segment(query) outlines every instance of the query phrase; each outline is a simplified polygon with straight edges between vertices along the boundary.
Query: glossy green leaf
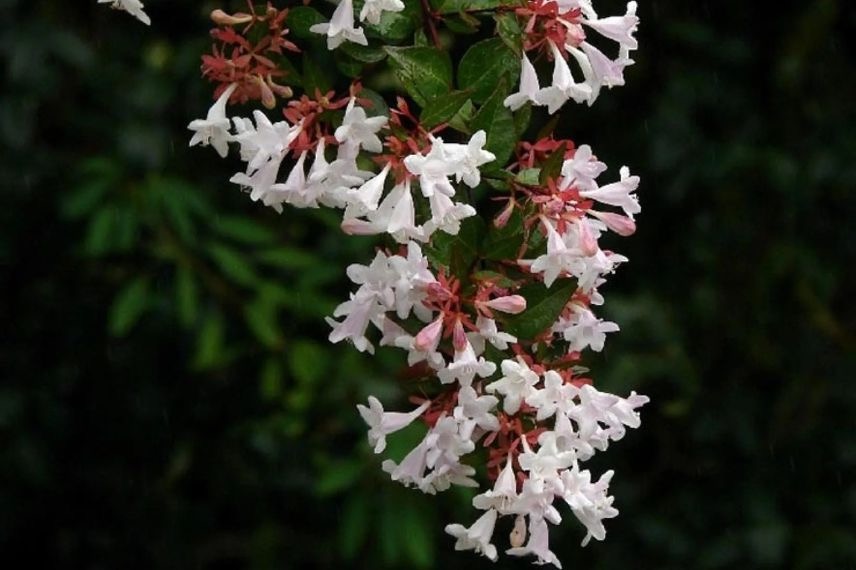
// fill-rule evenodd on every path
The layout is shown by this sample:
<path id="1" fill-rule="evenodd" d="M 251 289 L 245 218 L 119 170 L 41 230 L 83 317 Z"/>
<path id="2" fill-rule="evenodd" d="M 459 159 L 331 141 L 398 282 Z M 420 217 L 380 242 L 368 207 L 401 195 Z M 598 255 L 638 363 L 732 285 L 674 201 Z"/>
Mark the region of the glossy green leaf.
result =
<path id="1" fill-rule="evenodd" d="M 286 23 L 289 29 L 289 34 L 300 39 L 320 39 L 323 37 L 318 34 L 310 31 L 310 27 L 316 24 L 328 22 L 328 18 L 314 8 L 307 6 L 297 6 L 289 9 L 288 15 L 286 19 Z"/>
<path id="2" fill-rule="evenodd" d="M 547 184 L 548 180 L 557 178 L 561 172 L 562 166 L 564 162 L 564 156 L 567 144 L 563 141 L 547 158 L 542 164 L 540 173 L 539 174 L 539 184 L 543 186 Z"/>
<path id="3" fill-rule="evenodd" d="M 188 327 L 192 326 L 196 321 L 198 317 L 199 301 L 199 293 L 196 279 L 191 271 L 186 268 L 182 267 L 177 270 L 175 288 L 176 286 L 176 304 L 179 320 L 183 326 Z"/>
<path id="4" fill-rule="evenodd" d="M 522 31 L 517 16 L 512 12 L 502 12 L 494 15 L 496 23 L 496 31 L 499 37 L 506 46 L 511 49 L 518 59 L 518 64 L 521 57 L 522 45 Z"/>
<path id="5" fill-rule="evenodd" d="M 458 85 L 463 89 L 472 89 L 472 99 L 477 103 L 483 102 L 491 96 L 502 79 L 506 79 L 506 85 L 516 84 L 520 71 L 520 64 L 517 55 L 499 38 L 491 38 L 474 44 L 466 52 L 459 63 L 458 72 Z"/>
<path id="6" fill-rule="evenodd" d="M 390 58 L 390 64 L 396 77 L 404 88 L 422 108 L 432 99 L 447 94 L 452 88 L 452 64 L 448 53 L 431 47 L 384 47 Z"/>
<path id="7" fill-rule="evenodd" d="M 425 128 L 430 129 L 440 124 L 448 121 L 458 113 L 465 104 L 469 101 L 470 91 L 452 91 L 445 96 L 436 98 L 430 101 L 423 109 L 420 115 L 420 121 Z"/>

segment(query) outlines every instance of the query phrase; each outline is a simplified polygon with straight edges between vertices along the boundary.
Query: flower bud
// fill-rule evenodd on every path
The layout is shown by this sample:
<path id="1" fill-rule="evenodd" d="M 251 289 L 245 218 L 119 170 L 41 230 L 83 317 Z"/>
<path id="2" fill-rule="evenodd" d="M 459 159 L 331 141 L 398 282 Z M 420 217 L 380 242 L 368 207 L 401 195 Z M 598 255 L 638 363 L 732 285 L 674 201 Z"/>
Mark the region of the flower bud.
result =
<path id="1" fill-rule="evenodd" d="M 456 352 L 462 352 L 466 347 L 468 341 L 463 325 L 459 319 L 455 324 L 453 331 L 453 345 Z"/>
<path id="2" fill-rule="evenodd" d="M 589 225 L 586 220 L 582 219 L 578 221 L 580 240 L 580 247 L 582 252 L 587 256 L 592 256 L 596 254 L 599 248 L 597 241 L 594 236 Z"/>
<path id="3" fill-rule="evenodd" d="M 502 229 L 508 222 L 515 208 L 515 203 L 511 200 L 509 200 L 507 205 L 495 218 L 493 222 L 494 226 L 498 229 Z"/>
<path id="4" fill-rule="evenodd" d="M 485 306 L 495 310 L 514 315 L 521 313 L 526 309 L 527 304 L 525 298 L 519 295 L 512 295 L 495 298 L 484 303 Z"/>
<path id="5" fill-rule="evenodd" d="M 609 212 L 601 212 L 590 210 L 589 213 L 600 220 L 612 231 L 621 236 L 626 237 L 632 235 L 636 230 L 636 225 L 633 219 L 622 215 Z"/>
<path id="6" fill-rule="evenodd" d="M 443 318 L 442 315 L 426 326 L 418 333 L 414 339 L 414 348 L 421 352 L 426 352 L 435 349 L 439 342 L 440 335 L 442 331 Z"/>
<path id="7" fill-rule="evenodd" d="M 230 15 L 219 8 L 211 12 L 210 17 L 215 24 L 222 25 L 237 25 L 249 23 L 253 20 L 253 16 L 251 14 L 241 13 L 235 13 L 234 15 Z"/>

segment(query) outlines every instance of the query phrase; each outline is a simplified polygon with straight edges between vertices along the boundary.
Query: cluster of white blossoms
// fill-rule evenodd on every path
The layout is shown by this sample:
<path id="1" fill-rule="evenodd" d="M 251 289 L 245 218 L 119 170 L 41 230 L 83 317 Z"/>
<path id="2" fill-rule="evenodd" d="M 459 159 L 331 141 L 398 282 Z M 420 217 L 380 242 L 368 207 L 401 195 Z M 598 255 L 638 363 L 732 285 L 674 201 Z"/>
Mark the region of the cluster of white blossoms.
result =
<path id="1" fill-rule="evenodd" d="M 301 134 L 302 123 L 290 124 L 285 120 L 273 123 L 259 110 L 253 111 L 253 118 L 226 117 L 226 105 L 238 85 L 233 84 L 224 91 L 208 111 L 206 118 L 192 121 L 187 127 L 194 132 L 189 145 L 211 145 L 223 158 L 227 155 L 230 142 L 238 145 L 240 157 L 247 165 L 245 170 L 234 175 L 230 181 L 248 190 L 251 199 L 281 212 L 285 203 L 300 208 L 326 206 L 344 210 L 342 229 L 349 234 L 364 235 L 389 234 L 401 244 L 410 240 L 427 241 L 436 230 L 457 235 L 461 220 L 477 214 L 472 206 L 454 200 L 456 192 L 452 180 L 474 187 L 480 183 L 479 167 L 495 158 L 493 154 L 483 149 L 486 139 L 484 131 L 475 132 L 467 144 L 446 143 L 439 137 L 430 137 L 431 147 L 427 154 L 416 153 L 404 158 L 403 163 L 410 176 L 418 177 L 421 194 L 428 202 L 431 217 L 417 224 L 414 199 L 409 177 L 395 184 L 385 192 L 390 172 L 389 165 L 376 173 L 360 169 L 356 161 L 360 153 L 379 153 L 384 149 L 378 133 L 387 127 L 388 116 L 368 116 L 352 96 L 346 108 L 342 123 L 334 132 L 335 145 L 329 145 L 322 136 L 314 148 L 302 150 L 286 175 L 281 176 L 283 162 L 293 151 L 292 145 Z M 332 161 L 327 158 L 328 146 L 335 146 L 336 155 Z M 307 158 L 311 152 L 313 159 L 307 167 Z"/>
<path id="2" fill-rule="evenodd" d="M 144 4 L 139 0 L 98 0 L 98 4 L 109 3 L 111 8 L 125 11 L 135 17 L 146 25 L 150 25 L 151 22 L 149 17 L 144 11 Z"/>
<path id="3" fill-rule="evenodd" d="M 327 36 L 327 48 L 332 51 L 346 41 L 362 45 L 368 45 L 363 29 L 355 26 L 353 0 L 341 0 L 328 23 L 317 24 L 310 27 L 310 31 Z M 360 21 L 376 25 L 380 23 L 381 16 L 384 11 L 399 12 L 403 10 L 405 6 L 401 0 L 366 0 L 359 15 Z"/>
<path id="4" fill-rule="evenodd" d="M 569 100 L 590 105 L 596 100 L 602 88 L 624 85 L 624 69 L 634 63 L 629 54 L 638 47 L 634 34 L 638 26 L 639 19 L 636 15 L 637 4 L 634 0 L 628 3 L 626 15 L 599 18 L 588 0 L 542 0 L 542 5 L 557 4 L 559 15 L 554 19 L 567 29 L 561 47 L 549 36 L 546 41 L 553 64 L 552 82 L 548 87 L 541 87 L 534 67 L 524 51 L 523 55 L 519 91 L 506 98 L 505 105 L 515 111 L 527 103 L 539 106 L 546 106 L 550 114 L 554 113 Z M 618 54 L 615 59 L 611 59 L 586 39 L 586 29 L 596 32 L 605 38 L 618 43 Z M 575 79 L 564 53 L 569 54 L 579 67 L 582 77 L 579 82 Z"/>
<path id="5" fill-rule="evenodd" d="M 494 223 L 500 229 L 515 211 L 521 218 L 518 253 L 504 260 L 478 256 L 457 276 L 436 254 L 435 232 L 459 235 L 462 220 L 478 215 L 473 205 L 455 200 L 465 187 L 476 188 L 482 181 L 481 167 L 496 160 L 481 129 L 460 142 L 449 142 L 422 127 L 402 99 L 389 116 L 369 114 L 356 86 L 341 100 L 319 94 L 291 103 L 282 120 L 274 122 L 258 109 L 249 117 L 227 117 L 227 104 L 233 96 L 241 101 L 241 85 L 222 82 L 223 91 L 204 119 L 192 120 L 190 145 L 210 145 L 224 158 L 232 145 L 246 166 L 230 179 L 253 199 L 280 212 L 286 204 L 301 208 L 331 207 L 343 210 L 342 230 L 349 235 L 389 235 L 397 248 L 379 250 L 369 265 L 350 264 L 346 274 L 356 288 L 328 319 L 331 343 L 347 341 L 362 352 L 374 353 L 375 344 L 404 350 L 415 375 L 424 381 L 424 398 L 409 411 L 389 412 L 374 395 L 357 409 L 368 426 L 368 440 L 376 454 L 386 450 L 387 437 L 418 421 L 426 425 L 423 439 L 398 462 L 387 458 L 381 465 L 394 481 L 432 495 L 455 486 L 480 488 L 474 451 L 486 448 L 492 485 L 475 495 L 471 505 L 481 513 L 470 526 L 447 524 L 457 550 L 472 550 L 496 561 L 500 547 L 511 556 L 533 556 L 536 563 L 562 565 L 549 546 L 549 525 L 560 524 L 562 501 L 586 530 L 582 543 L 606 538 L 604 521 L 619 514 L 609 493 L 612 470 L 596 478 L 582 464 L 641 424 L 638 411 L 649 399 L 632 391 L 626 398 L 594 389 L 579 362 L 582 352 L 602 352 L 608 334 L 619 331 L 618 324 L 600 319 L 592 310 L 605 302 L 598 289 L 626 258 L 599 245 L 608 230 L 623 237 L 634 233 L 639 179 L 622 166 L 617 182 L 597 183 L 607 168 L 588 147 L 546 138 L 518 146 L 513 165 L 501 164 L 509 205 Z M 513 111 L 530 103 L 555 113 L 569 100 L 591 105 L 603 87 L 622 85 L 638 22 L 635 2 L 629 2 L 624 16 L 598 18 L 589 0 L 531 0 L 509 9 L 528 21 L 519 90 L 504 101 Z M 346 41 L 367 46 L 364 30 L 356 25 L 353 0 L 340 0 L 329 22 L 313 25 L 309 30 L 325 36 L 329 51 Z M 527 317 L 525 285 L 559 298 L 559 307 L 527 337 L 518 324 Z M 358 20 L 377 25 L 383 13 L 404 10 L 402 0 L 365 0 Z M 553 84 L 543 88 L 525 51 L 540 48 L 553 62 Z M 618 43 L 618 56 L 612 60 L 586 39 L 587 30 Z M 506 540 L 494 539 L 498 519 L 509 516 L 510 534 Z M 576 82 L 566 57 L 577 61 L 583 79 Z M 522 172 L 540 165 L 536 184 Z M 417 125 L 411 130 L 400 128 L 402 115 Z M 531 239 L 537 231 L 545 240 Z"/>

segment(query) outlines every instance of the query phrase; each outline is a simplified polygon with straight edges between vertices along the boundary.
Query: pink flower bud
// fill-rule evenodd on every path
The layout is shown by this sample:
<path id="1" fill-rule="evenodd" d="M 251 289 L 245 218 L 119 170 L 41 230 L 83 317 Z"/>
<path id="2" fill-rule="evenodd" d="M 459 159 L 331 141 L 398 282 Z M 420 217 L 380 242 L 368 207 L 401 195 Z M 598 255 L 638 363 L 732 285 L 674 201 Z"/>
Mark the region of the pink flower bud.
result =
<path id="1" fill-rule="evenodd" d="M 515 203 L 511 200 L 509 200 L 507 205 L 495 218 L 493 222 L 494 226 L 498 229 L 502 229 L 508 222 L 515 208 Z"/>
<path id="2" fill-rule="evenodd" d="M 597 241 L 594 236 L 588 223 L 584 220 L 579 220 L 578 224 L 580 235 L 580 244 L 582 252 L 587 256 L 592 256 L 596 254 L 599 248 Z"/>
<path id="3" fill-rule="evenodd" d="M 590 210 L 589 213 L 599 219 L 612 231 L 622 236 L 626 237 L 632 235 L 636 230 L 636 224 L 631 218 L 618 214 L 607 212 L 601 212 Z"/>
<path id="4" fill-rule="evenodd" d="M 460 320 L 457 320 L 453 332 L 453 345 L 456 352 L 461 352 L 465 349 L 468 342 L 464 328 Z"/>
<path id="5" fill-rule="evenodd" d="M 417 334 L 414 340 L 414 348 L 421 352 L 425 352 L 435 349 L 439 342 L 440 335 L 442 331 L 443 318 L 442 315 L 426 326 Z"/>
<path id="6" fill-rule="evenodd" d="M 511 295 L 495 298 L 483 304 L 489 308 L 506 313 L 515 315 L 523 312 L 526 308 L 526 299 L 519 295 Z"/>

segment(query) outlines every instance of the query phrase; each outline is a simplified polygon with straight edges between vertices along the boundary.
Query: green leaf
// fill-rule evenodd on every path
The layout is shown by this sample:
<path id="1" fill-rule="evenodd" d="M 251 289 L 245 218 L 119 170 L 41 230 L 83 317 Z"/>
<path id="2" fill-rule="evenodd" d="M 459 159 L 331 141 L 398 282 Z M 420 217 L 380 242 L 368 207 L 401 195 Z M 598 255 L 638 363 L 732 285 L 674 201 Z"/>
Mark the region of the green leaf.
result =
<path id="1" fill-rule="evenodd" d="M 463 35 L 467 35 L 477 33 L 481 23 L 478 19 L 468 15 L 464 12 L 460 12 L 457 14 L 452 14 L 443 18 L 443 22 L 449 30 L 456 34 Z"/>
<path id="2" fill-rule="evenodd" d="M 191 326 L 196 322 L 198 315 L 199 301 L 199 295 L 197 283 L 191 271 L 186 268 L 182 267 L 178 269 L 176 277 L 176 305 L 180 323 L 187 328 Z"/>
<path id="3" fill-rule="evenodd" d="M 512 12 L 503 12 L 493 15 L 496 22 L 496 32 L 505 45 L 509 47 L 518 58 L 518 61 L 521 56 L 522 42 L 522 32 L 516 14 Z"/>
<path id="4" fill-rule="evenodd" d="M 248 218 L 235 216 L 219 216 L 213 219 L 212 226 L 213 230 L 222 236 L 250 245 L 262 245 L 269 244 L 275 241 L 276 237 L 274 232 L 269 228 L 254 220 Z"/>
<path id="5" fill-rule="evenodd" d="M 225 322 L 222 314 L 218 311 L 214 311 L 206 316 L 198 332 L 196 342 L 196 349 L 193 361 L 193 367 L 197 369 L 208 369 L 217 365 L 222 361 L 225 350 Z"/>
<path id="6" fill-rule="evenodd" d="M 319 258 L 315 255 L 295 248 L 281 247 L 259 252 L 255 256 L 258 261 L 267 265 L 274 267 L 291 270 L 302 269 L 316 265 L 320 262 Z"/>
<path id="7" fill-rule="evenodd" d="M 485 223 L 479 216 L 466 218 L 461 224 L 461 228 L 457 236 L 444 233 L 438 233 L 433 236 L 431 246 L 426 246 L 428 255 L 435 265 L 449 268 L 452 274 L 457 277 L 463 279 L 467 278 L 473 265 L 478 258 L 486 231 Z"/>
<path id="8" fill-rule="evenodd" d="M 487 135 L 487 141 L 484 148 L 496 155 L 496 160 L 486 165 L 484 170 L 488 171 L 500 169 L 505 166 L 515 147 L 517 140 L 514 127 L 512 112 L 502 104 L 506 95 L 505 81 L 501 81 L 490 97 L 481 107 L 471 121 L 470 126 L 474 132 L 480 130 L 485 130 Z"/>
<path id="9" fill-rule="evenodd" d="M 377 63 L 387 58 L 387 53 L 382 49 L 378 47 L 365 46 L 349 42 L 345 42 L 340 47 L 338 51 L 342 51 L 358 61 L 364 63 Z"/>
<path id="10" fill-rule="evenodd" d="M 318 39 L 322 37 L 318 34 L 310 31 L 310 27 L 316 24 L 328 22 L 327 18 L 316 9 L 308 6 L 299 6 L 290 8 L 286 19 L 286 23 L 289 30 L 289 34 L 300 39 Z"/>
<path id="11" fill-rule="evenodd" d="M 336 66 L 346 77 L 353 78 L 359 77 L 363 71 L 364 63 L 360 62 L 349 55 L 342 50 L 336 50 L 333 55 Z"/>
<path id="12" fill-rule="evenodd" d="M 282 395 L 283 387 L 283 369 L 281 359 L 276 356 L 269 356 L 266 360 L 260 372 L 260 394 L 263 400 L 270 402 L 278 399 Z"/>
<path id="13" fill-rule="evenodd" d="M 369 504 L 369 499 L 366 493 L 350 493 L 348 497 L 339 523 L 339 542 L 343 558 L 347 560 L 353 560 L 366 540 L 367 534 L 370 527 L 369 523 L 371 515 Z"/>
<path id="14" fill-rule="evenodd" d="M 554 150 L 546 160 L 542 164 L 538 182 L 542 186 L 547 184 L 548 180 L 557 178 L 561 171 L 564 160 L 564 156 L 566 148 L 566 143 L 562 142 L 559 147 Z"/>
<path id="15" fill-rule="evenodd" d="M 532 113 L 532 107 L 531 103 L 526 103 L 526 104 L 513 113 L 514 119 L 515 130 L 518 140 L 523 138 L 529 126 Z"/>
<path id="16" fill-rule="evenodd" d="M 497 261 L 516 258 L 523 243 L 524 238 L 523 217 L 519 210 L 515 210 L 504 227 L 499 229 L 493 228 L 485 240 L 483 251 L 486 259 Z"/>
<path id="17" fill-rule="evenodd" d="M 494 91 L 501 80 L 506 77 L 507 85 L 515 84 L 520 74 L 520 64 L 517 55 L 499 38 L 491 38 L 472 45 L 463 56 L 458 66 L 458 85 L 463 89 L 472 89 L 472 100 L 478 103 L 484 102 Z M 502 94 L 504 99 L 507 94 Z"/>
<path id="18" fill-rule="evenodd" d="M 251 264 L 247 262 L 244 256 L 236 250 L 223 244 L 213 243 L 207 247 L 210 256 L 224 274 L 237 283 L 248 286 L 255 285 L 259 280 Z"/>
<path id="19" fill-rule="evenodd" d="M 272 349 L 277 349 L 282 347 L 283 339 L 279 331 L 278 316 L 276 308 L 269 300 L 263 297 L 259 297 L 252 302 L 245 306 L 244 311 L 245 322 L 258 340 L 266 347 Z"/>
<path id="20" fill-rule="evenodd" d="M 414 504 L 408 502 L 400 513 L 402 537 L 404 542 L 403 546 L 414 566 L 418 568 L 430 568 L 434 566 L 434 554 L 435 550 L 434 536 L 424 512 Z"/>
<path id="21" fill-rule="evenodd" d="M 508 2 L 503 0 L 440 0 L 437 4 L 436 11 L 442 14 L 457 13 L 463 11 L 484 11 L 494 9 L 504 4 L 508 4 Z"/>
<path id="22" fill-rule="evenodd" d="M 383 11 L 381 18 L 380 23 L 376 25 L 366 25 L 366 31 L 368 36 L 373 37 L 378 37 L 385 43 L 398 44 L 410 39 L 417 28 L 421 26 L 422 22 L 421 10 L 418 2 L 408 1 L 404 3 L 405 7 L 403 11 L 399 12 Z"/>
<path id="23" fill-rule="evenodd" d="M 148 304 L 148 294 L 149 282 L 146 277 L 138 277 L 126 285 L 116 297 L 111 308 L 109 327 L 110 334 L 116 337 L 121 337 L 128 333 L 144 312 Z"/>
<path id="24" fill-rule="evenodd" d="M 320 470 L 320 475 L 315 484 L 315 490 L 318 495 L 322 497 L 328 497 L 352 487 L 359 478 L 364 466 L 357 460 L 352 459 L 350 460 L 339 460 L 324 466 Z"/>
<path id="25" fill-rule="evenodd" d="M 327 92 L 332 88 L 333 80 L 330 76 L 330 67 L 324 65 L 314 57 L 310 56 L 306 51 L 303 55 L 303 85 L 305 92 L 311 96 L 315 93 L 316 89 L 323 94 Z M 328 59 L 328 56 L 322 55 L 321 59 Z M 317 56 L 320 53 L 326 54 L 326 52 L 315 52 Z"/>
<path id="26" fill-rule="evenodd" d="M 317 383 L 327 372 L 328 366 L 328 352 L 316 343 L 308 341 L 297 341 L 290 347 L 289 354 L 289 366 L 291 373 L 299 384 L 310 385 Z"/>
<path id="27" fill-rule="evenodd" d="M 576 281 L 569 279 L 558 279 L 549 289 L 542 283 L 536 283 L 525 286 L 517 292 L 527 300 L 527 308 L 523 313 L 505 318 L 505 330 L 523 340 L 532 340 L 549 327 L 554 324 L 563 309 L 577 288 Z"/>
<path id="28" fill-rule="evenodd" d="M 360 92 L 358 97 L 361 99 L 366 99 L 372 103 L 371 106 L 364 106 L 367 116 L 389 116 L 389 110 L 385 100 L 379 93 L 370 89 L 364 88 Z"/>
<path id="29" fill-rule="evenodd" d="M 457 114 L 469 99 L 470 95 L 470 91 L 452 91 L 445 96 L 436 98 L 430 101 L 423 109 L 420 115 L 420 121 L 426 129 L 430 129 L 440 124 L 448 121 Z"/>
<path id="30" fill-rule="evenodd" d="M 83 246 L 84 253 L 91 256 L 99 256 L 111 251 L 111 242 L 116 220 L 115 208 L 108 206 L 100 209 L 90 220 L 87 229 L 87 234 Z"/>
<path id="31" fill-rule="evenodd" d="M 458 131 L 468 135 L 472 135 L 472 129 L 468 126 L 475 113 L 475 107 L 471 100 L 467 100 L 458 111 L 448 122 L 448 126 Z"/>
<path id="32" fill-rule="evenodd" d="M 519 183 L 531 186 L 536 186 L 540 185 L 540 176 L 541 168 L 528 168 L 519 172 L 515 178 Z"/>
<path id="33" fill-rule="evenodd" d="M 431 99 L 447 94 L 452 88 L 452 64 L 448 53 L 431 47 L 389 47 L 384 48 L 390 57 L 390 64 L 396 77 L 403 87 L 423 109 Z"/>

